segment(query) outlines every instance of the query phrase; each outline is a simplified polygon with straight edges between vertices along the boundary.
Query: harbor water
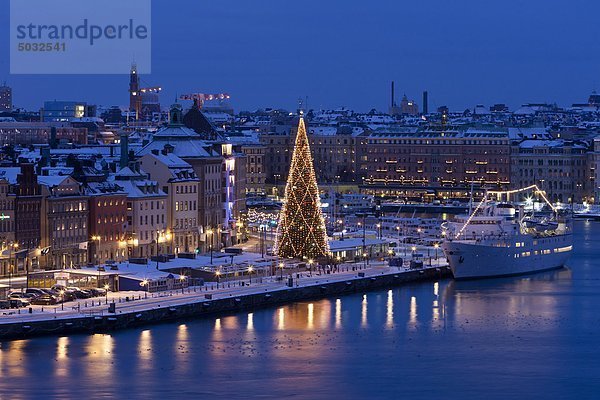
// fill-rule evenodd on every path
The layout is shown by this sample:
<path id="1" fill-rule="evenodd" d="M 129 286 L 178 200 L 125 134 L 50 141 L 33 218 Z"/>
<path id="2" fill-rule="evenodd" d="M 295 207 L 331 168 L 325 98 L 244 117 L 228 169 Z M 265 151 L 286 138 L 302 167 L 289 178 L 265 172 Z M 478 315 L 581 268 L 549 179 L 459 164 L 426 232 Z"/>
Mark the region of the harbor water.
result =
<path id="1" fill-rule="evenodd" d="M 577 221 L 575 225 L 575 249 L 566 269 L 522 277 L 458 282 L 450 280 L 407 285 L 391 289 L 300 303 L 224 316 L 170 323 L 106 334 L 47 337 L 0 343 L 0 399 L 59 398 L 131 398 L 250 399 L 254 398 L 341 399 L 417 399 L 598 398 L 600 385 L 600 222 Z"/>

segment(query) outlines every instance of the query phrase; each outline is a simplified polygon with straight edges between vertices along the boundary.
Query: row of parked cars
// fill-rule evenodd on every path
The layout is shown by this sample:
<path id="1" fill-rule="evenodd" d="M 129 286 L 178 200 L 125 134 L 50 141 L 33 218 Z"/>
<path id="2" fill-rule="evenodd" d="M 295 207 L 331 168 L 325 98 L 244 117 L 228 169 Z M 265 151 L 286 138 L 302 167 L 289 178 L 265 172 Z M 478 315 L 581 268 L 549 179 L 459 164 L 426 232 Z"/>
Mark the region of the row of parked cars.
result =
<path id="1" fill-rule="evenodd" d="M 82 289 L 75 287 L 67 287 L 60 285 L 54 285 L 51 289 L 33 288 L 29 288 L 22 290 L 10 292 L 7 300 L 0 303 L 0 308 L 14 308 L 27 307 L 30 305 L 52 305 L 64 302 L 71 301 L 78 299 L 86 299 L 106 295 L 106 290 L 102 288 Z"/>

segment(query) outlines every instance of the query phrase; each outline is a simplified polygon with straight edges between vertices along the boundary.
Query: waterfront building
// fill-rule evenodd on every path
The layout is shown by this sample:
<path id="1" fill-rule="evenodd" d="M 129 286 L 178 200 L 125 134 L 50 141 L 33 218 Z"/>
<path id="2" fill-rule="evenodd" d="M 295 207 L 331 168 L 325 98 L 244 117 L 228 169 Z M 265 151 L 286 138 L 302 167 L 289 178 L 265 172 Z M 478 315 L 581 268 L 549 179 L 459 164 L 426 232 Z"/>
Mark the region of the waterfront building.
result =
<path id="1" fill-rule="evenodd" d="M 89 197 L 89 217 L 88 228 L 90 241 L 89 246 L 89 261 L 98 264 L 106 262 L 107 260 L 122 261 L 128 257 L 126 237 L 127 219 L 127 194 L 123 188 L 117 184 L 108 182 L 91 182 L 85 187 L 85 192 Z"/>
<path id="2" fill-rule="evenodd" d="M 88 227 L 89 211 L 88 198 L 85 194 L 82 185 L 70 176 L 38 176 L 38 181 L 41 186 L 41 191 L 43 198 L 41 212 L 41 248 L 50 248 L 44 263 L 47 269 L 62 269 L 85 265 L 88 260 Z"/>
<path id="3" fill-rule="evenodd" d="M 114 183 L 123 188 L 127 195 L 126 204 L 126 238 L 129 257 L 144 258 L 163 253 L 171 253 L 172 249 L 167 230 L 167 195 L 160 187 L 157 181 L 149 179 L 148 174 L 140 168 L 139 163 L 133 162 L 127 167 L 123 168 L 109 178 L 109 181 Z"/>
<path id="4" fill-rule="evenodd" d="M 590 168 L 594 156 L 588 153 L 588 147 L 587 143 L 569 141 L 558 139 L 552 140 L 526 139 L 512 146 L 511 163 L 511 174 L 512 188 L 520 188 L 535 184 L 542 190 L 546 192 L 548 199 L 553 202 L 572 203 L 570 202 L 580 203 L 585 201 L 593 203 L 594 191 L 595 169 Z"/>
<path id="5" fill-rule="evenodd" d="M 34 267 L 37 268 L 40 264 L 40 254 L 35 250 L 40 249 L 41 239 L 42 199 L 41 185 L 38 182 L 38 177 L 35 172 L 33 164 L 21 164 L 20 171 L 17 175 L 15 190 L 15 241 L 18 245 L 19 249 L 26 251 L 27 258 L 21 263 L 17 264 L 16 269 L 17 274 L 24 273 Z"/>
<path id="6" fill-rule="evenodd" d="M 2 173 L 6 171 L 1 170 L 0 173 L 0 276 L 6 277 L 13 272 L 9 270 L 14 265 L 12 256 L 15 249 L 15 196 L 11 189 L 11 183 Z"/>
<path id="7" fill-rule="evenodd" d="M 172 248 L 175 253 L 183 252 L 187 253 L 194 252 L 199 246 L 199 235 L 202 228 L 199 224 L 199 215 L 198 208 L 200 187 L 201 183 L 191 165 L 172 153 L 160 152 L 154 149 L 152 153 L 144 155 L 139 161 L 142 168 L 149 173 L 151 178 L 155 179 L 167 196 L 167 231 L 172 242 Z"/>
<path id="8" fill-rule="evenodd" d="M 178 104 L 171 106 L 169 124 L 155 133 L 151 141 L 136 153 L 139 157 L 157 150 L 162 153 L 175 155 L 191 165 L 201 183 L 198 195 L 198 225 L 202 227 L 200 234 L 201 248 L 205 252 L 211 245 L 215 250 L 236 242 L 240 234 L 240 228 L 236 224 L 244 207 L 246 177 L 245 172 L 246 157 L 242 154 L 234 153 L 231 144 L 204 140 L 199 134 L 184 125 L 182 121 L 182 107 Z"/>
<path id="9" fill-rule="evenodd" d="M 413 128 L 379 130 L 360 137 L 357 149 L 359 166 L 362 183 L 360 187 L 362 191 L 373 194 L 389 194 L 420 198 L 431 195 L 439 197 L 468 197 L 472 185 L 478 188 L 484 187 L 497 189 L 510 187 L 510 142 L 506 131 L 502 130 L 454 129 L 441 127 L 437 129 L 417 130 Z"/>
<path id="10" fill-rule="evenodd" d="M 226 246 L 238 243 L 242 236 L 241 216 L 246 210 L 245 202 L 246 198 L 247 164 L 247 156 L 243 153 L 235 152 L 232 144 L 224 142 L 215 144 L 216 150 L 223 157 L 222 168 L 223 192 L 223 204 L 225 212 L 221 230 L 222 239 L 227 240 L 222 244 Z"/>
<path id="11" fill-rule="evenodd" d="M 360 135 L 365 131 L 361 128 L 353 128 L 349 126 L 339 127 L 308 127 L 308 134 L 309 142 L 312 150 L 314 167 L 319 182 L 324 183 L 350 183 L 357 182 L 357 158 L 356 149 L 360 139 Z M 297 131 L 294 127 L 291 131 L 278 134 L 260 134 L 259 139 L 261 144 L 265 146 L 264 167 L 267 184 L 278 186 L 286 182 Z"/>

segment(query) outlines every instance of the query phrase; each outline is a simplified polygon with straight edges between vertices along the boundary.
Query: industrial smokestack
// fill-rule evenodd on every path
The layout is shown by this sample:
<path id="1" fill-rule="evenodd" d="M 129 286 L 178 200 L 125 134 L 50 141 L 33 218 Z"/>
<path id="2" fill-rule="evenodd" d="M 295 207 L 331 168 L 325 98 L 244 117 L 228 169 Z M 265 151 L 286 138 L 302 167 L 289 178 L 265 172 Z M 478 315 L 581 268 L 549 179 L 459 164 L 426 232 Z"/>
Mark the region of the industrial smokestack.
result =
<path id="1" fill-rule="evenodd" d="M 428 93 L 429 92 L 425 91 L 423 93 L 423 113 L 424 115 L 428 114 Z"/>

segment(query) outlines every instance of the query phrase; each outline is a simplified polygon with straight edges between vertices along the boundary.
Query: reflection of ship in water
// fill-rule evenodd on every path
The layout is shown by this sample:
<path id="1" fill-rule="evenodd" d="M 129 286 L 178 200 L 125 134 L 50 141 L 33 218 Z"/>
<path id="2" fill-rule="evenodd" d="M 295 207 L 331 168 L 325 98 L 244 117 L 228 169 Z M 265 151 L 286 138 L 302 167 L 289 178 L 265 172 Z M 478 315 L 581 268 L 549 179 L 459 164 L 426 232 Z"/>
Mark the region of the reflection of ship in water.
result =
<path id="1" fill-rule="evenodd" d="M 551 319 L 557 317 L 560 313 L 559 308 L 566 305 L 559 303 L 563 290 L 567 292 L 571 290 L 572 272 L 569 268 L 541 272 L 537 274 L 517 277 L 505 277 L 492 280 L 450 280 L 442 290 L 440 300 L 449 323 L 463 324 L 468 320 L 467 326 L 485 328 L 486 324 L 501 323 L 506 328 L 522 326 L 532 323 L 534 318 Z"/>

